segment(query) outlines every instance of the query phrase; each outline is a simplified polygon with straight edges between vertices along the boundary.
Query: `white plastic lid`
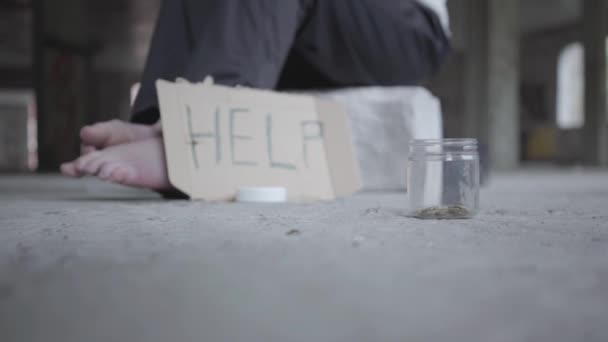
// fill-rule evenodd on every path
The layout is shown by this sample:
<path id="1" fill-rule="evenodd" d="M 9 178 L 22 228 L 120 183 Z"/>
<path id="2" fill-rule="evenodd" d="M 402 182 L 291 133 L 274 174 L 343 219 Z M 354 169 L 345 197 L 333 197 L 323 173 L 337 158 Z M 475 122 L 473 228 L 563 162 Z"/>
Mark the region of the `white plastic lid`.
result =
<path id="1" fill-rule="evenodd" d="M 236 200 L 238 202 L 265 203 L 281 203 L 287 201 L 287 189 L 283 187 L 247 187 L 238 189 Z"/>

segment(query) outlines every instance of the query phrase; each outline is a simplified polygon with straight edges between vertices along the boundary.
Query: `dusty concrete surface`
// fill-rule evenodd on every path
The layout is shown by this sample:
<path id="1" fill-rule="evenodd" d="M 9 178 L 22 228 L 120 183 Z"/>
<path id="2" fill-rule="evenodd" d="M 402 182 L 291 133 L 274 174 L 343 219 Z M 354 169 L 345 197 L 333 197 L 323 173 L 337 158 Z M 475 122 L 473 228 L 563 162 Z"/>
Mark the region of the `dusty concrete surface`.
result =
<path id="1" fill-rule="evenodd" d="M 165 202 L 150 194 L 122 189 L 88 180 L 74 181 L 53 177 L 0 177 L 0 341 L 487 341 L 608 341 L 608 173 L 575 171 L 553 172 L 530 171 L 494 177 L 492 185 L 483 192 L 483 213 L 474 221 L 424 222 L 402 216 L 405 197 L 399 193 L 364 194 L 330 203 L 269 205 L 219 204 L 181 201 Z"/>

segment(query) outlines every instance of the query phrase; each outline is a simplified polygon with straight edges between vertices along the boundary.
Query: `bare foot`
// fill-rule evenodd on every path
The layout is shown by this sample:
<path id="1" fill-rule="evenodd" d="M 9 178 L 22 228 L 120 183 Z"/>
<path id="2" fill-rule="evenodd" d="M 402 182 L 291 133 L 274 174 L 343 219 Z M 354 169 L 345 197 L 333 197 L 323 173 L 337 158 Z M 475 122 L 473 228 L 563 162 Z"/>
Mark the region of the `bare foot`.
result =
<path id="1" fill-rule="evenodd" d="M 167 190 L 171 188 L 168 178 L 162 137 L 156 137 L 109 147 L 102 150 L 95 151 L 82 156 L 72 162 L 64 163 L 61 167 L 62 173 L 68 176 L 77 177 L 84 175 L 96 176 L 104 180 L 124 185 L 155 190 Z"/>
<path id="2" fill-rule="evenodd" d="M 160 122 L 152 126 L 149 125 L 135 124 L 119 120 L 112 120 L 83 127 L 80 132 L 80 136 L 82 141 L 82 154 L 86 154 L 96 150 L 105 148 L 111 146 L 128 143 L 159 136 L 161 132 Z"/>

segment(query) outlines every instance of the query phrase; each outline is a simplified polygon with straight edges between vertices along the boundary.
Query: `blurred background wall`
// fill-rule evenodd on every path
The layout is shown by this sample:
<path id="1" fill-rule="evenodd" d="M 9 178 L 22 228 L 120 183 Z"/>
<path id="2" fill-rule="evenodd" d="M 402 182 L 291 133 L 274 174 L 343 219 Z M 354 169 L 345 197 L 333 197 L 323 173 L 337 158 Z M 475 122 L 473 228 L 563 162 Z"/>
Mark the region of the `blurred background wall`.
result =
<path id="1" fill-rule="evenodd" d="M 529 163 L 606 165 L 608 161 L 606 141 L 606 57 L 605 48 L 607 4 L 604 0 L 449 0 L 454 51 L 440 73 L 426 85 L 442 100 L 446 137 L 478 137 L 487 147 L 496 169 L 507 170 Z M 8 118 L 20 111 L 28 118 L 30 139 L 18 139 L 19 134 L 0 134 L 0 170 L 20 171 L 37 167 L 41 171 L 56 171 L 58 164 L 75 156 L 79 151 L 77 131 L 81 125 L 107 119 L 129 117 L 130 87 L 139 80 L 161 0 L 0 0 L 0 89 L 6 96 L 0 98 L 0 125 L 5 131 L 20 132 L 15 126 L 24 124 Z M 579 76 L 578 81 L 564 82 L 569 87 L 565 92 L 559 84 L 561 69 Z M 559 113 L 570 119 L 568 125 L 558 125 L 558 103 L 575 103 Z M 9 149 L 26 148 L 29 158 L 8 160 L 24 153 L 8 153 Z M 591 53 L 563 55 L 577 44 Z M 27 101 L 36 98 L 34 108 Z M 569 64 L 569 68 L 558 68 L 560 64 Z M 586 60 L 587 70 L 581 65 Z M 565 102 L 559 96 L 569 98 Z"/>

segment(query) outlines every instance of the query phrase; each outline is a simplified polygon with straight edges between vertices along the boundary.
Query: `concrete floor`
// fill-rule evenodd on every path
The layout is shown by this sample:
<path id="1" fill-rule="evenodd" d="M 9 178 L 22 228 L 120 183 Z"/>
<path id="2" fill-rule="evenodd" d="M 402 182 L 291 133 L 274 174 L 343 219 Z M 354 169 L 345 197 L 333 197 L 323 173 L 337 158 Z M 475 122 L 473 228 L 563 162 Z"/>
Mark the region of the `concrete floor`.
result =
<path id="1" fill-rule="evenodd" d="M 406 197 L 399 193 L 363 194 L 329 203 L 270 205 L 255 205 L 159 200 L 156 196 L 87 180 L 68 180 L 56 177 L 0 176 L 0 341 L 468 341 L 608 341 L 608 173 L 574 170 L 559 172 L 529 171 L 495 177 L 482 194 L 483 213 L 471 221 L 420 221 L 402 216 Z"/>

